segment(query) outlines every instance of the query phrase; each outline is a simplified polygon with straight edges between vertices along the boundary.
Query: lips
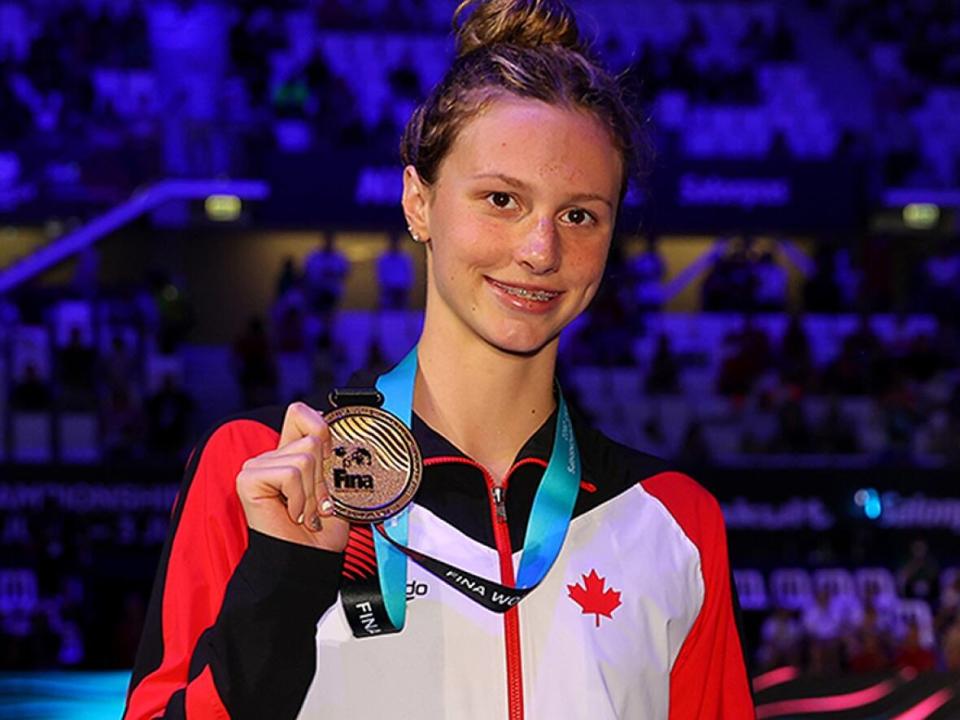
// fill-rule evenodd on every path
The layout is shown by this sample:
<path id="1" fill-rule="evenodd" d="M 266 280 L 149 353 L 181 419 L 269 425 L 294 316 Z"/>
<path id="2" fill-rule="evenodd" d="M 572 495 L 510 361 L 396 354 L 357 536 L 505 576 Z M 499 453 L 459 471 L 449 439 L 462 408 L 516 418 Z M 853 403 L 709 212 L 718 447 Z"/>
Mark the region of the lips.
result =
<path id="1" fill-rule="evenodd" d="M 555 291 L 542 288 L 527 286 L 507 284 L 488 277 L 485 279 L 496 288 L 509 295 L 526 301 L 547 303 L 561 295 L 563 291 Z"/>

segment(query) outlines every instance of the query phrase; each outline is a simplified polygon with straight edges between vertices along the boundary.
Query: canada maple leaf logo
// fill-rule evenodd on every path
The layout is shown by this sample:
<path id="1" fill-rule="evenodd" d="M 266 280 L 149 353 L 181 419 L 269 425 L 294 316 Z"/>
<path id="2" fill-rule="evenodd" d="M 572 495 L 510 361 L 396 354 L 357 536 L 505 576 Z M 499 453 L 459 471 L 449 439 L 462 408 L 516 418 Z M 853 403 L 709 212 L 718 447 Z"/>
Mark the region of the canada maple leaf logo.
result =
<path id="1" fill-rule="evenodd" d="M 612 612 L 622 604 L 620 598 L 622 592 L 612 589 L 604 589 L 606 580 L 597 574 L 596 570 L 592 569 L 589 575 L 582 575 L 583 584 L 568 585 L 569 597 L 581 606 L 583 614 L 596 614 L 596 626 L 599 627 L 601 615 L 612 619 Z"/>

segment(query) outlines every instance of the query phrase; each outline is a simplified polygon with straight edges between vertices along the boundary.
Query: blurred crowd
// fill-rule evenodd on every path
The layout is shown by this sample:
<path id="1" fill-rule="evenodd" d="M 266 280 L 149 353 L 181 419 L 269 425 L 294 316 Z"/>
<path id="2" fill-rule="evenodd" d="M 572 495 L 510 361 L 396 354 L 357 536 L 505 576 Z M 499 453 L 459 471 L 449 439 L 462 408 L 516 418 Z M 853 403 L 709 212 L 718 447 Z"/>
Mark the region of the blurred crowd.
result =
<path id="1" fill-rule="evenodd" d="M 960 8 L 949 0 L 938 0 L 922 3 L 898 2 L 891 0 L 850 0 L 840 3 L 827 3 L 822 0 L 814 0 L 814 4 L 831 6 L 837 33 L 865 56 L 876 43 L 890 43 L 897 46 L 901 54 L 903 67 L 917 84 L 912 88 L 916 93 L 933 84 L 960 85 L 960 51 L 956 42 L 960 37 Z"/>
<path id="2" fill-rule="evenodd" d="M 897 569 L 889 586 L 882 583 L 864 584 L 858 593 L 820 585 L 803 605 L 778 603 L 762 622 L 755 658 L 757 672 L 784 666 L 799 667 L 813 674 L 834 675 L 841 672 L 870 673 L 894 669 L 920 672 L 934 670 L 960 672 L 960 575 L 954 567 L 943 572 L 924 540 L 918 538 L 911 543 L 908 555 Z"/>
<path id="3" fill-rule="evenodd" d="M 582 324 L 571 330 L 562 355 L 565 368 L 595 368 L 640 375 L 636 396 L 617 395 L 626 405 L 645 411 L 657 397 L 688 398 L 693 405 L 710 397 L 724 399 L 731 414 L 752 413 L 730 451 L 748 455 L 869 454 L 873 462 L 912 464 L 924 456 L 960 461 L 960 344 L 957 309 L 960 305 L 960 251 L 944 246 L 916 263 L 915 280 L 902 294 L 872 288 L 868 275 L 884 263 L 853 261 L 846 248 L 819 250 L 812 258 L 784 238 L 762 241 L 721 238 L 706 252 L 670 277 L 655 240 L 627 259 L 612 259 L 609 279 Z M 98 300 L 110 319 L 97 336 L 90 327 L 63 323 L 47 361 L 34 357 L 9 368 L 8 397 L 12 412 L 97 413 L 107 457 L 182 456 L 197 430 L 194 391 L 185 380 L 181 350 L 193 326 L 195 313 L 188 290 L 173 276 L 157 270 L 141 287 Z M 359 366 L 375 371 L 386 368 L 392 345 L 412 338 L 387 340 L 381 331 L 372 332 L 359 356 L 338 317 L 351 264 L 329 234 L 300 262 L 288 257 L 276 278 L 273 303 L 259 316 L 251 317 L 230 348 L 237 400 L 229 410 L 290 401 L 312 390 L 346 381 Z M 394 238 L 375 266 L 378 315 L 402 323 L 409 305 L 414 278 L 413 259 Z M 644 420 L 649 450 L 670 455 L 703 457 L 703 428 L 693 421 L 687 441 L 678 447 L 657 444 L 665 418 Z M 679 292 L 695 293 L 705 314 L 678 335 L 676 318 L 664 308 Z M 25 325 L 48 323 L 50 313 L 32 305 L 27 293 L 14 320 Z M 864 444 L 862 425 L 870 421 L 885 438 L 880 448 Z M 800 297 L 787 297 L 789 265 L 804 278 Z M 865 417 L 848 403 L 869 398 L 875 417 Z M 683 335 L 691 332 L 710 337 L 692 348 Z M 811 413 L 811 400 L 824 407 Z"/>
<path id="4" fill-rule="evenodd" d="M 272 153 L 334 148 L 379 153 L 385 161 L 394 157 L 399 131 L 415 103 L 437 79 L 435 67 L 443 65 L 449 8 L 418 0 L 376 0 L 351 4 L 340 0 L 226 3 L 209 0 L 31 3 L 5 0 L 0 5 L 0 153 L 16 159 L 17 177 L 34 178 L 54 172 L 54 181 L 117 193 L 162 174 L 208 175 L 254 173 L 268 169 Z M 734 129 L 734 133 L 764 134 L 761 156 L 793 153 L 808 156 L 795 132 L 814 136 L 819 159 L 856 148 L 871 148 L 891 185 L 911 180 L 939 185 L 955 175 L 957 133 L 944 126 L 937 172 L 924 170 L 928 133 L 911 131 L 909 115 L 941 88 L 957 88 L 960 60 L 954 50 L 960 21 L 954 3 L 937 1 L 920 6 L 900 0 L 881 3 L 811 0 L 809 5 L 834 17 L 838 42 L 858 51 L 866 68 L 876 47 L 894 47 L 897 72 L 876 77 L 874 122 L 855 131 L 831 117 L 808 80 L 783 92 L 811 95 L 809 104 L 792 109 L 801 116 L 784 125 L 779 115 L 791 108 L 774 106 L 761 77 L 763 68 L 793 68 L 804 74 L 794 18 L 784 5 L 756 14 L 746 3 L 729 4 L 740 12 L 735 23 L 722 26 L 680 3 L 679 30 L 658 33 L 654 27 L 633 38 L 609 21 L 616 7 L 585 7 L 597 24 L 597 49 L 627 77 L 635 95 L 647 107 L 658 108 L 661 97 L 681 95 L 683 105 L 693 109 L 752 108 L 760 113 L 760 125 Z M 655 125 L 667 145 L 673 136 L 699 132 L 696 113 L 683 116 L 677 126 L 657 111 Z"/>
<path id="5" fill-rule="evenodd" d="M 225 2 L 198 0 L 48 2 L 0 0 L 0 195 L 20 181 L 72 188 L 105 203 L 117 202 L 145 181 L 168 175 L 215 177 L 265 171 L 276 153 L 355 150 L 393 159 L 400 127 L 443 66 L 449 6 L 424 0 Z M 918 465 L 922 455 L 960 466 L 960 254 L 955 239 L 905 257 L 891 237 L 866 235 L 858 241 L 820 238 L 811 254 L 786 238 L 722 238 L 677 272 L 670 272 L 655 237 L 629 258 L 614 252 L 603 291 L 562 352 L 566 368 L 624 370 L 637 376 L 637 393 L 617 392 L 618 404 L 643 409 L 664 398 L 721 399 L 731 413 L 755 414 L 733 441 L 740 456 L 858 455 L 866 450 L 849 402 L 867 398 L 878 409 L 883 441 L 869 463 Z M 183 372 L 196 313 L 188 286 L 177 274 L 158 269 L 133 288 L 103 289 L 82 273 L 69 292 L 28 289 L 0 308 L 0 339 L 6 356 L 20 328 L 40 329 L 24 361 L 6 362 L 0 382 L 3 442 L 11 446 L 15 417 L 53 422 L 67 416 L 90 420 L 98 459 L 134 467 L 181 467 L 209 414 Z M 50 507 L 29 515 L 7 513 L 0 522 L 0 668 L 130 665 L 145 611 L 144 557 L 154 555 L 166 532 L 166 513 L 108 513 L 73 521 Z M 956 90 L 960 82 L 960 16 L 956 2 L 809 0 L 873 74 L 873 120 L 858 137 L 827 144 L 826 160 L 856 144 L 876 155 L 886 184 L 956 185 Z M 960 670 L 960 580 L 942 581 L 941 567 L 918 544 L 896 574 L 897 592 L 856 596 L 821 591 L 803 607 L 780 607 L 763 621 L 757 668 L 795 664 L 819 673 L 899 668 Z M 684 6 L 678 33 L 639 39 L 602 29 L 596 47 L 627 75 L 634 93 L 650 108 L 669 95 L 696 110 L 735 106 L 761 115 L 760 131 L 774 126 L 767 66 L 803 70 L 804 55 L 789 7 L 777 4 L 768 21 L 750 15 L 752 4 L 735 3 L 742 22 L 730 37 Z M 272 303 L 249 321 L 227 349 L 238 409 L 285 401 L 344 380 L 358 366 L 338 323 L 351 264 L 329 235 L 301 262 L 289 257 L 276 278 Z M 413 262 L 394 240 L 376 264 L 376 318 L 395 318 L 411 307 Z M 681 293 L 692 293 L 702 326 L 723 315 L 737 321 L 698 355 L 674 346 L 669 306 Z M 669 422 L 643 417 L 644 447 L 694 463 L 717 460 L 700 419 L 690 421 L 676 447 L 664 442 Z M 359 364 L 375 373 L 389 366 L 385 337 L 373 333 Z M 909 597 L 931 607 L 929 624 L 895 618 L 891 604 Z M 668 145 L 697 130 L 693 112 L 671 131 L 666 116 L 654 118 Z M 856 318 L 825 352 L 820 317 Z M 796 152 L 779 126 L 759 157 Z M 80 322 L 55 320 L 54 310 L 67 298 Z M 600 426 L 626 427 L 632 416 L 612 414 Z M 912 112 L 926 108 L 930 125 L 911 127 Z M 787 108 L 791 123 L 813 112 Z M 896 318 L 883 333 L 877 330 L 879 316 Z M 814 400 L 826 406 L 817 420 L 810 418 Z"/>

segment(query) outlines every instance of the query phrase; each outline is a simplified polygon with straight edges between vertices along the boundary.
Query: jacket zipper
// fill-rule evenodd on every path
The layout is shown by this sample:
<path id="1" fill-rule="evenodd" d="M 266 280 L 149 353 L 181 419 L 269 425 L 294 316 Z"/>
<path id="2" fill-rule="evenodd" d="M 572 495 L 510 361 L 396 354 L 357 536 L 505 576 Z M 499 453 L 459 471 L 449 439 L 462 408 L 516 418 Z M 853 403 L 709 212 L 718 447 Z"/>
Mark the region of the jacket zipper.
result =
<path id="1" fill-rule="evenodd" d="M 429 466 L 447 462 L 463 464 L 475 467 L 481 471 L 488 488 L 488 495 L 495 542 L 499 558 L 501 584 L 515 588 L 515 579 L 512 557 L 512 550 L 505 501 L 505 497 L 510 477 L 517 468 L 526 464 L 535 464 L 545 467 L 547 462 L 537 458 L 527 458 L 516 463 L 508 470 L 501 484 L 497 486 L 492 476 L 483 466 L 468 458 L 457 456 L 444 456 L 425 459 L 424 465 Z M 504 613 L 504 626 L 508 720 L 524 720 L 523 688 L 518 606 L 514 606 Z"/>
<path id="2" fill-rule="evenodd" d="M 520 642 L 518 606 L 514 606 L 504 613 L 504 631 L 506 662 L 508 713 L 509 720 L 523 720 L 524 714 L 521 650 Z M 499 557 L 501 577 L 499 582 L 508 587 L 515 587 L 515 578 L 512 557 L 512 550 L 505 503 L 505 497 L 510 471 L 500 486 L 495 485 L 492 476 L 484 469 L 484 476 L 487 482 L 491 501 L 491 511 L 494 535 Z"/>

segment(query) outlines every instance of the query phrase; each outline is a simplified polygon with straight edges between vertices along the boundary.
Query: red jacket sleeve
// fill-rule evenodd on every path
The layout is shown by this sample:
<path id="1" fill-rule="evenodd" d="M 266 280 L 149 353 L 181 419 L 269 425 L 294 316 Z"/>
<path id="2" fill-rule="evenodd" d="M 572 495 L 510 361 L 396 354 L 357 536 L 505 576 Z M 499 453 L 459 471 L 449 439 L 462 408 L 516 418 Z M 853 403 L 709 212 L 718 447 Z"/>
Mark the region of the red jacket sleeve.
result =
<path id="1" fill-rule="evenodd" d="M 671 472 L 658 475 L 642 482 L 644 489 L 661 501 L 699 551 L 704 588 L 703 604 L 671 670 L 669 708 L 669 720 L 753 720 L 755 714 L 742 645 L 734 615 L 733 592 L 725 529 L 719 504 L 711 494 L 686 475 Z"/>
<path id="2" fill-rule="evenodd" d="M 248 530 L 234 482 L 245 460 L 277 446 L 278 432 L 265 423 L 240 418 L 218 426 L 191 456 L 172 518 L 170 533 L 163 551 L 130 686 L 123 720 L 265 717 L 295 716 L 315 670 L 315 629 L 318 618 L 337 598 L 342 555 L 288 543 Z M 267 715 L 259 714 L 268 702 Z"/>

